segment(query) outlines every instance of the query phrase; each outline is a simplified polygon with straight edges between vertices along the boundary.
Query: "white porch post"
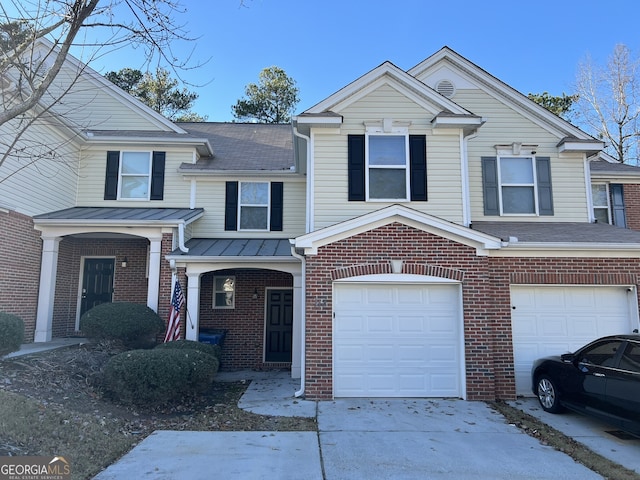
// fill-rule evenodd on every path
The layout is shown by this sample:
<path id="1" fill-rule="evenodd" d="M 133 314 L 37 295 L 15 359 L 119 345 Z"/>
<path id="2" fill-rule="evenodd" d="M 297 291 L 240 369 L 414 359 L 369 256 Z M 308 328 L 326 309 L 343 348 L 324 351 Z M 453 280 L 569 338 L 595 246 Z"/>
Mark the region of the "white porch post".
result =
<path id="1" fill-rule="evenodd" d="M 47 342 L 52 340 L 52 326 L 56 279 L 58 257 L 60 237 L 43 237 L 43 241 L 39 290 L 34 342 Z"/>
<path id="2" fill-rule="evenodd" d="M 147 306 L 156 312 L 158 311 L 160 274 L 162 236 L 159 238 L 149 238 L 150 243 L 148 288 L 147 301 Z"/>
<path id="3" fill-rule="evenodd" d="M 292 353 L 291 374 L 292 378 L 301 378 L 301 373 L 302 347 L 302 343 L 304 340 L 302 329 L 302 311 L 304 303 L 303 301 L 302 276 L 301 274 L 293 274 L 293 317 L 292 336 L 293 340 L 292 349 Z"/>
<path id="4" fill-rule="evenodd" d="M 199 299 L 200 277 L 201 273 L 197 272 L 191 273 L 187 270 L 187 296 L 185 322 L 185 340 L 198 341 L 199 325 Z"/>

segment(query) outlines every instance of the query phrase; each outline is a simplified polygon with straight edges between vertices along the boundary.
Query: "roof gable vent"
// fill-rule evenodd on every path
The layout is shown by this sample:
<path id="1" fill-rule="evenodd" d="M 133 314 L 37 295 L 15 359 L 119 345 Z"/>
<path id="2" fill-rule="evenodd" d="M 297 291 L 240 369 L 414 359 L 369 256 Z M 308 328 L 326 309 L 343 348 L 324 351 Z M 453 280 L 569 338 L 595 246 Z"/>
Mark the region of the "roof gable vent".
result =
<path id="1" fill-rule="evenodd" d="M 451 81 L 447 80 L 442 80 L 437 83 L 436 87 L 436 91 L 447 98 L 452 98 L 455 93 L 455 87 Z"/>

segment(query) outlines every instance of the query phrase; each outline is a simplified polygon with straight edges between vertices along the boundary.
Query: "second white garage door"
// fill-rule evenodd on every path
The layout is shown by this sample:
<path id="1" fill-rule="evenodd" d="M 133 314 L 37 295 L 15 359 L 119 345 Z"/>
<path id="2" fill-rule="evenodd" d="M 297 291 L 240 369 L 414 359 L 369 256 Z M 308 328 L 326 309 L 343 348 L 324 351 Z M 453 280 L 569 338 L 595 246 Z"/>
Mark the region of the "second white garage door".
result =
<path id="1" fill-rule="evenodd" d="M 383 284 L 335 283 L 334 288 L 333 364 L 334 369 L 333 384 L 335 397 L 458 397 L 462 395 L 463 368 L 461 302 L 459 284 Z"/>
<path id="2" fill-rule="evenodd" d="M 512 327 L 516 384 L 516 394 L 521 395 L 532 395 L 530 373 L 533 362 L 538 358 L 570 352 L 599 337 L 614 334 L 631 333 L 637 326 L 637 316 L 631 313 L 635 304 L 635 290 L 629 291 L 624 286 L 511 286 L 512 312 Z"/>

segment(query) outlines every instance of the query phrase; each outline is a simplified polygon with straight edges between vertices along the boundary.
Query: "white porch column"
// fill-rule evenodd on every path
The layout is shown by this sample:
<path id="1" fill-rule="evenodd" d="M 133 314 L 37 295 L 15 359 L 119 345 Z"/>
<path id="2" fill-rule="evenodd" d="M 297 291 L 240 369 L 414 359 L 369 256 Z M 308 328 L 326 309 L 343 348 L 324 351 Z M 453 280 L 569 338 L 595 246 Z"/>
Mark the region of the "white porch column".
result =
<path id="1" fill-rule="evenodd" d="M 304 304 L 303 299 L 302 278 L 302 274 L 293 274 L 293 317 L 292 336 L 293 340 L 292 347 L 292 353 L 291 374 L 292 378 L 301 378 L 302 344 L 304 337 L 302 330 L 302 319 Z"/>
<path id="2" fill-rule="evenodd" d="M 199 299 L 200 295 L 199 291 L 200 285 L 200 277 L 201 273 L 197 272 L 193 273 L 187 272 L 187 294 L 185 322 L 185 339 L 196 341 L 198 340 L 199 327 Z"/>
<path id="3" fill-rule="evenodd" d="M 162 237 L 158 238 L 149 238 L 150 243 L 148 287 L 147 302 L 147 306 L 157 313 L 158 309 L 159 295 L 160 271 L 161 257 L 161 249 Z"/>
<path id="4" fill-rule="evenodd" d="M 52 326 L 54 303 L 59 246 L 62 237 L 43 237 L 43 242 L 41 262 L 41 267 L 36 324 L 34 342 L 47 342 L 52 340 Z"/>

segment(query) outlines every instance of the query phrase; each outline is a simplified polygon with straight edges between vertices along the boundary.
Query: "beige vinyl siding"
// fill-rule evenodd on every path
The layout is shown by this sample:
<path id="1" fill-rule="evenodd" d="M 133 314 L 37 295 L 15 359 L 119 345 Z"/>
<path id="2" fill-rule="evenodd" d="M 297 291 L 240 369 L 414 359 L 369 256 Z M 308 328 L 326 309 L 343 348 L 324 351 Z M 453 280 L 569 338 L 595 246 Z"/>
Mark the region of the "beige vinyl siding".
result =
<path id="1" fill-rule="evenodd" d="M 341 111 L 344 121 L 339 133 L 334 130 L 328 133 L 320 129 L 313 130 L 314 160 L 314 228 L 318 229 L 383 208 L 392 203 L 386 202 L 348 202 L 348 159 L 347 138 L 348 134 L 365 134 L 365 122 L 381 121 L 386 117 L 398 122 L 410 122 L 409 133 L 427 135 L 427 202 L 401 202 L 412 208 L 454 222 L 462 223 L 462 206 L 460 160 L 460 139 L 456 131 L 446 134 L 432 132 L 430 121 L 434 115 L 389 85 L 384 85 Z"/>
<path id="2" fill-rule="evenodd" d="M 104 200 L 107 149 L 91 149 L 84 152 L 82 162 L 82 173 L 79 179 L 78 196 L 78 205 L 87 206 L 116 207 L 146 207 L 161 208 L 165 207 L 180 208 L 188 208 L 190 201 L 190 182 L 177 173 L 180 164 L 191 161 L 194 153 L 188 149 L 170 149 L 159 147 L 154 150 L 166 152 L 164 188 L 164 197 L 162 201 L 132 200 Z M 152 151 L 148 148 L 122 148 L 121 151 Z M 118 150 L 115 146 L 112 150 Z"/>
<path id="3" fill-rule="evenodd" d="M 0 166 L 0 208 L 7 208 L 30 216 L 68 208 L 75 206 L 78 172 L 79 149 L 55 129 L 40 122 L 35 122 L 13 148 L 14 152 L 24 149 L 24 153 L 8 156 Z M 0 128 L 0 135 L 15 137 L 15 130 L 10 130 L 13 120 Z"/>
<path id="4" fill-rule="evenodd" d="M 62 95 L 62 100 L 52 108 L 64 122 L 80 130 L 94 129 L 99 130 L 167 130 L 167 127 L 159 127 L 159 123 L 151 121 L 141 110 L 135 108 L 112 90 L 110 82 L 107 87 L 84 75 L 80 77 L 67 64 L 61 72 L 54 85 L 50 88 L 51 96 L 46 96 L 43 100 L 47 102 Z M 69 91 L 63 93 L 62 85 L 67 85 L 66 81 L 74 84 Z"/>
<path id="5" fill-rule="evenodd" d="M 564 154 L 560 157 L 557 146 L 560 138 L 481 90 L 458 90 L 453 100 L 478 115 L 482 116 L 486 123 L 479 130 L 477 136 L 468 142 L 469 176 L 472 220 L 479 220 L 523 221 L 588 221 L 585 175 L 583 158 L 581 154 Z M 536 156 L 550 157 L 554 211 L 554 215 L 537 217 L 527 216 L 484 216 L 483 204 L 481 156 L 497 156 L 495 145 L 509 145 L 515 142 L 537 145 Z"/>
<path id="6" fill-rule="evenodd" d="M 197 182 L 196 206 L 205 209 L 205 215 L 193 224 L 192 238 L 292 238 L 305 233 L 306 184 L 303 178 L 297 176 L 291 179 L 283 178 L 272 179 L 274 181 L 283 182 L 283 231 L 267 232 L 224 231 L 225 217 L 225 188 L 227 181 L 239 181 L 236 177 L 209 179 L 199 178 Z M 244 178 L 240 181 L 255 181 L 259 182 L 270 181 L 270 179 L 262 177 Z"/>

